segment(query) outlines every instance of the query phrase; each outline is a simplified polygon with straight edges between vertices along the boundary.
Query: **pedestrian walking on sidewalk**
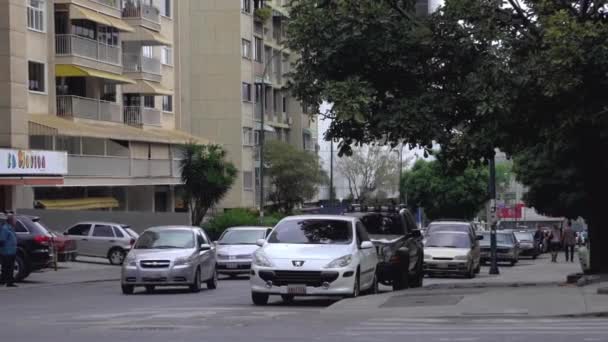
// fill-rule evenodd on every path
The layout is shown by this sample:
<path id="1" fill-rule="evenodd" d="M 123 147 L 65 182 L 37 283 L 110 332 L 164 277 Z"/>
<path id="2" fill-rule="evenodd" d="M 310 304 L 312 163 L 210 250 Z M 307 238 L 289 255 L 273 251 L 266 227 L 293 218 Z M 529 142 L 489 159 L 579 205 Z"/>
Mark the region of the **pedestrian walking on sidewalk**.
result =
<path id="1" fill-rule="evenodd" d="M 562 246 L 562 232 L 560 228 L 556 225 L 554 225 L 551 230 L 549 234 L 549 238 L 548 240 L 552 258 L 551 262 L 557 262 L 558 253 Z"/>
<path id="2" fill-rule="evenodd" d="M 566 262 L 571 261 L 569 262 L 574 262 L 574 250 L 576 243 L 576 234 L 572 228 L 570 224 L 567 224 L 562 234 L 562 242 L 565 250 L 565 254 Z"/>
<path id="3" fill-rule="evenodd" d="M 545 235 L 540 225 L 536 224 L 536 230 L 534 234 L 534 239 L 537 249 L 538 247 L 539 253 L 543 253 L 544 249 L 544 243 Z"/>
<path id="4" fill-rule="evenodd" d="M 12 215 L 8 215 L 6 223 L 2 224 L 0 227 L 0 250 L 1 268 L 0 283 L 4 284 L 8 287 L 15 287 L 13 274 L 17 248 L 17 238 L 14 230 L 15 224 L 15 217 Z"/>

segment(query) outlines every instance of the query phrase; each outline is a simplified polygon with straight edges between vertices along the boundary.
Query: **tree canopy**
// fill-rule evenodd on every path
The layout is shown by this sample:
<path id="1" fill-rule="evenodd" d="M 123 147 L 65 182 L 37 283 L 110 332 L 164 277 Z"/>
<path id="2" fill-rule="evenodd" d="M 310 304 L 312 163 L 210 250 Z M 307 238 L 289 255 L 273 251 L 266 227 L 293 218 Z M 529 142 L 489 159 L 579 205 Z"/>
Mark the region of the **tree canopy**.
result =
<path id="1" fill-rule="evenodd" d="M 281 209 L 285 212 L 290 213 L 296 205 L 305 201 L 313 198 L 317 191 L 317 185 L 324 183 L 327 179 L 326 175 L 322 169 L 318 158 L 315 154 L 305 151 L 299 150 L 293 146 L 276 140 L 273 140 L 266 143 L 264 151 L 264 157 L 267 170 L 266 174 L 269 178 L 272 185 L 272 189 L 269 194 L 269 198 Z"/>
<path id="2" fill-rule="evenodd" d="M 184 200 L 188 205 L 191 216 L 191 220 L 193 225 L 199 226 L 208 210 L 215 205 L 224 197 L 235 181 L 237 176 L 237 170 L 233 164 L 225 160 L 226 153 L 221 146 L 215 145 L 201 145 L 191 143 L 184 145 L 181 149 L 182 154 L 180 162 L 181 178 L 184 185 Z"/>
<path id="3" fill-rule="evenodd" d="M 591 266 L 594 271 L 608 271 L 608 250 L 601 247 L 602 241 L 608 242 L 608 232 L 599 228 L 603 219 L 600 205 L 608 189 L 608 160 L 598 157 L 608 146 L 608 121 L 606 96 L 608 88 L 608 13 L 606 1 L 574 0 L 446 0 L 444 6 L 432 15 L 420 16 L 415 14 L 415 0 L 293 0 L 288 33 L 289 47 L 302 53 L 294 68 L 292 89 L 298 98 L 309 103 L 331 102 L 334 106 L 325 114 L 334 120 L 325 138 L 341 140 L 340 153 L 349 153 L 352 144 L 381 141 L 391 144 L 403 143 L 420 146 L 430 151 L 434 141 L 440 145 L 448 166 L 464 169 L 471 163 L 492 157 L 496 148 L 516 157 L 517 178 L 528 187 L 527 204 L 546 214 L 571 217 L 583 216 L 590 225 Z"/>

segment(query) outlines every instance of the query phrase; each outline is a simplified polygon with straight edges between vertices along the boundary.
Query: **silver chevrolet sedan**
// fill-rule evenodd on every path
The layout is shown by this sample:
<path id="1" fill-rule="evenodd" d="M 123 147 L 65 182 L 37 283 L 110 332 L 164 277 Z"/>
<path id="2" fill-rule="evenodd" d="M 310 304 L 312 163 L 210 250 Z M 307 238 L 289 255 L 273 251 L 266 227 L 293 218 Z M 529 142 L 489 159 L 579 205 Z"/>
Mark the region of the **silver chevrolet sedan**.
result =
<path id="1" fill-rule="evenodd" d="M 202 282 L 206 283 L 207 288 L 214 290 L 217 286 L 217 279 L 215 249 L 205 232 L 198 227 L 178 226 L 163 226 L 150 228 L 143 232 L 127 256 L 122 267 L 121 287 L 124 294 L 132 294 L 136 286 L 144 286 L 147 292 L 153 292 L 156 286 L 188 286 L 192 292 L 200 292 Z"/>
<path id="2" fill-rule="evenodd" d="M 257 240 L 266 238 L 270 233 L 273 228 L 267 227 L 232 227 L 225 230 L 216 244 L 217 266 L 218 273 L 228 275 L 232 277 L 239 275 L 247 275 L 250 273 L 252 258 L 252 254 L 260 247 L 256 245 Z"/>

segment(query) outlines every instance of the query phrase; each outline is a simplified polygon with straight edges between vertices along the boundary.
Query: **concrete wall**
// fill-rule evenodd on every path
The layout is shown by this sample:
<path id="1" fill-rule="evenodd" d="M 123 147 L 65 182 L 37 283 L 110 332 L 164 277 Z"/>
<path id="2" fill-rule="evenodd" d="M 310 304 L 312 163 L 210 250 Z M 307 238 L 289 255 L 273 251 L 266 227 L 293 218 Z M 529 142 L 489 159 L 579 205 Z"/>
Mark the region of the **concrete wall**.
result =
<path id="1" fill-rule="evenodd" d="M 62 232 L 67 228 L 78 222 L 85 221 L 98 221 L 113 222 L 130 225 L 136 232 L 140 233 L 148 227 L 166 225 L 190 225 L 189 213 L 162 213 L 140 212 L 118 212 L 96 211 L 72 211 L 52 210 L 30 209 L 19 209 L 16 211 L 20 214 L 39 216 L 41 219 L 50 229 Z"/>

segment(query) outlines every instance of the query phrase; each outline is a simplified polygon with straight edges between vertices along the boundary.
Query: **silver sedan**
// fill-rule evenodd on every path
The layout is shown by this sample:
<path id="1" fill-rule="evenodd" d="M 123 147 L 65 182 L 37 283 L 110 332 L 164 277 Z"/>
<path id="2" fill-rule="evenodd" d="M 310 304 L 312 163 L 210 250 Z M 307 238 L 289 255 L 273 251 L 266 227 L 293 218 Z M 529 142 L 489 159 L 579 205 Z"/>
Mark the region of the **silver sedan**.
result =
<path id="1" fill-rule="evenodd" d="M 257 240 L 266 238 L 272 230 L 268 227 L 232 227 L 225 230 L 216 244 L 217 264 L 218 273 L 228 275 L 232 277 L 239 275 L 248 275 L 251 268 L 252 254 L 260 247 L 256 245 Z"/>
<path id="2" fill-rule="evenodd" d="M 122 270 L 121 285 L 123 294 L 132 294 L 136 286 L 144 286 L 148 292 L 153 292 L 156 286 L 188 286 L 192 292 L 200 292 L 202 282 L 206 283 L 207 288 L 214 290 L 217 286 L 217 280 L 215 248 L 210 242 L 208 237 L 204 231 L 197 227 L 177 226 L 149 227 L 138 239 L 133 248 L 126 257 Z"/>

